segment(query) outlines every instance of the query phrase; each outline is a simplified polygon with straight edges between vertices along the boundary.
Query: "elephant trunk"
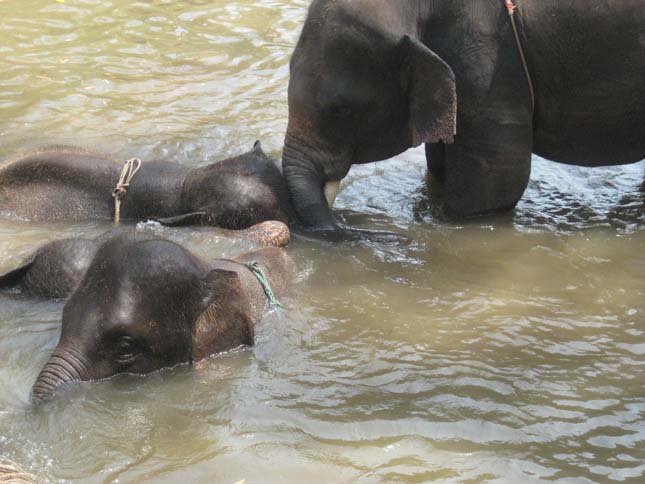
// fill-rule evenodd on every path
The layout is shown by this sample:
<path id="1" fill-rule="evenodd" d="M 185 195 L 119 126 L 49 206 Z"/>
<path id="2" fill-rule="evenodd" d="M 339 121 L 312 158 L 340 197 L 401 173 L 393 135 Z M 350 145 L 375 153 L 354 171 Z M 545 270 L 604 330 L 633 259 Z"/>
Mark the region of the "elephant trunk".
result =
<path id="1" fill-rule="evenodd" d="M 59 345 L 54 351 L 48 362 L 41 371 L 37 379 L 32 388 L 32 401 L 35 403 L 43 403 L 52 399 L 58 387 L 65 383 L 87 380 L 89 366 L 84 357 L 77 350 Z"/>
<path id="2" fill-rule="evenodd" d="M 301 222 L 308 227 L 321 230 L 333 230 L 337 228 L 337 223 L 332 214 L 330 208 L 335 198 L 339 182 L 347 173 L 349 169 L 349 161 L 338 162 L 322 151 L 303 146 L 295 137 L 287 133 L 283 153 L 283 172 L 294 207 Z"/>

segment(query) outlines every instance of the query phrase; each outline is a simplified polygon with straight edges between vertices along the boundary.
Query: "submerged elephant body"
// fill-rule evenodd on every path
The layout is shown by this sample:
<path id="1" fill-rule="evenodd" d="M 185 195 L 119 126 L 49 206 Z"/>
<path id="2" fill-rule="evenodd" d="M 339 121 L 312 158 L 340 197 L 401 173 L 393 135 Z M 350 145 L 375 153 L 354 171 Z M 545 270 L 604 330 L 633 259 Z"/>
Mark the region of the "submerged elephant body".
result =
<path id="1" fill-rule="evenodd" d="M 295 274 L 294 264 L 282 249 L 266 248 L 244 254 L 234 260 L 221 259 L 208 262 L 201 260 L 177 244 L 162 239 L 123 234 L 108 240 L 99 246 L 88 269 L 64 307 L 60 340 L 50 359 L 38 376 L 32 391 L 33 399 L 38 402 L 51 399 L 60 385 L 68 382 L 104 379 L 118 373 L 145 374 L 161 368 L 197 361 L 215 353 L 254 343 L 255 326 L 269 305 L 266 289 L 255 274 L 259 270 L 268 280 L 269 286 L 278 296 L 283 294 Z"/>
<path id="2" fill-rule="evenodd" d="M 67 298 L 81 282 L 97 251 L 105 241 L 118 234 L 120 230 L 113 230 L 95 239 L 73 238 L 54 241 L 46 244 L 38 249 L 14 269 L 4 274 L 0 274 L 0 291 L 11 291 L 27 297 L 46 298 Z M 290 230 L 284 223 L 276 221 L 266 221 L 244 230 L 231 231 L 221 229 L 217 231 L 230 237 L 242 239 L 262 244 L 283 247 L 290 242 Z"/>
<path id="3" fill-rule="evenodd" d="M 0 291 L 9 290 L 17 291 L 24 296 L 43 298 L 66 298 L 78 286 L 91 262 L 100 244 L 99 240 L 76 238 L 56 241 L 46 244 L 29 257 L 18 267 L 5 274 L 0 275 Z"/>
<path id="4" fill-rule="evenodd" d="M 211 225 L 228 229 L 242 229 L 267 220 L 277 220 L 287 223 L 292 217 L 288 193 L 280 171 L 271 159 L 265 156 L 258 141 L 251 152 L 202 167 L 192 168 L 175 163 L 162 161 L 143 162 L 122 201 L 120 218 L 129 220 L 164 219 L 173 224 L 194 224 Z M 69 221 L 113 219 L 115 210 L 112 194 L 124 165 L 107 156 L 72 147 L 58 146 L 34 151 L 0 165 L 0 216 L 39 221 Z"/>
<path id="5" fill-rule="evenodd" d="M 591 166 L 633 163 L 645 158 L 645 10 L 640 0 L 518 1 L 514 15 L 535 96 L 535 106 L 504 2 L 381 0 L 313 0 L 290 64 L 289 121 L 283 152 L 283 171 L 298 215 L 303 223 L 315 229 L 340 230 L 327 204 L 326 189 L 346 176 L 352 164 L 379 161 L 425 142 L 429 170 L 439 190 L 433 192 L 447 214 L 459 217 L 501 212 L 513 208 L 522 195 L 530 177 L 532 152 L 564 163 Z"/>

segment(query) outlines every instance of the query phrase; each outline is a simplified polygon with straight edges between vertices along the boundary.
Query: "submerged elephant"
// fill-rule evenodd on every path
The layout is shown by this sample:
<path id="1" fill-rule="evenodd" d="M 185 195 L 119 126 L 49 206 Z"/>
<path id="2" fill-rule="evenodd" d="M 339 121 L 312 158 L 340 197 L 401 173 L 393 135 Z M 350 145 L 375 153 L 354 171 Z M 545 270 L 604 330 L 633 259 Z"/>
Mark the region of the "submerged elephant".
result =
<path id="1" fill-rule="evenodd" d="M 0 274 L 0 292 L 10 290 L 29 297 L 52 298 L 65 298 L 71 294 L 81 281 L 93 259 L 99 247 L 109 238 L 114 236 L 113 231 L 95 239 L 74 238 L 58 240 L 45 244 L 28 257 L 16 268 L 4 274 Z M 220 229 L 219 231 L 228 236 L 279 247 L 285 247 L 290 241 L 290 230 L 284 223 L 276 221 L 266 221 L 244 230 L 231 231 Z"/>
<path id="2" fill-rule="evenodd" d="M 198 258 L 177 244 L 161 239 L 129 234 L 121 234 L 100 245 L 82 280 L 64 306 L 60 340 L 49 361 L 41 371 L 32 389 L 32 400 L 41 402 L 52 398 L 60 385 L 70 382 L 105 379 L 118 373 L 144 374 L 166 367 L 197 361 L 215 353 L 254 343 L 255 325 L 276 296 L 282 295 L 295 275 L 294 263 L 281 248 L 265 248 L 244 254 L 233 260 L 219 259 L 207 262 Z"/>
<path id="3" fill-rule="evenodd" d="M 186 224 L 211 225 L 228 229 L 242 229 L 267 220 L 277 220 L 287 223 L 292 219 L 292 210 L 287 189 L 280 171 L 261 149 L 260 143 L 256 142 L 253 149 L 247 153 L 202 167 L 192 168 L 176 163 L 161 161 L 143 162 L 121 203 L 120 214 L 121 219 L 139 220 L 156 219 L 171 225 Z M 31 152 L 0 164 L 0 216 L 19 218 L 37 221 L 65 221 L 115 219 L 115 206 L 112 194 L 117 184 L 123 165 L 105 155 L 67 146 L 54 146 Z"/>
<path id="4" fill-rule="evenodd" d="M 12 290 L 26 296 L 44 298 L 65 298 L 70 295 L 81 281 L 95 254 L 100 244 L 99 240 L 75 238 L 61 240 L 48 243 L 33 253 L 16 268 L 0 276 L 0 291 Z"/>
<path id="5" fill-rule="evenodd" d="M 516 43 L 505 1 L 465 2 L 450 0 L 421 1 L 403 0 L 313 0 L 290 63 L 289 118 L 283 153 L 283 170 L 299 219 L 313 229 L 341 231 L 329 207 L 340 180 L 346 176 L 352 164 L 379 161 L 425 142 L 429 172 L 439 186 L 444 212 L 460 218 L 511 210 L 521 198 L 530 177 L 532 152 L 564 163 L 587 166 L 627 164 L 645 159 L 645 9 L 641 0 L 590 1 L 519 1 L 515 11 L 520 41 Z M 527 77 L 519 52 L 520 46 L 526 57 Z M 529 81 L 534 89 L 534 106 Z"/>

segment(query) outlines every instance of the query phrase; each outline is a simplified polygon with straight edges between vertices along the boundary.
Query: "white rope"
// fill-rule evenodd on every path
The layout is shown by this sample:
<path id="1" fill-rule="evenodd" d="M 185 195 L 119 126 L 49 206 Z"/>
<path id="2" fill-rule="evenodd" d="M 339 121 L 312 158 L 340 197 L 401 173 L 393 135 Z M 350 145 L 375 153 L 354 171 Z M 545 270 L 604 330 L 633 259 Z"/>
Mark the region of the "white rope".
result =
<path id="1" fill-rule="evenodd" d="M 118 225 L 120 221 L 120 207 L 122 199 L 124 198 L 131 183 L 134 177 L 141 167 L 141 160 L 138 158 L 132 158 L 127 160 L 121 172 L 119 180 L 115 188 L 111 194 L 115 201 L 114 220 L 115 225 Z"/>

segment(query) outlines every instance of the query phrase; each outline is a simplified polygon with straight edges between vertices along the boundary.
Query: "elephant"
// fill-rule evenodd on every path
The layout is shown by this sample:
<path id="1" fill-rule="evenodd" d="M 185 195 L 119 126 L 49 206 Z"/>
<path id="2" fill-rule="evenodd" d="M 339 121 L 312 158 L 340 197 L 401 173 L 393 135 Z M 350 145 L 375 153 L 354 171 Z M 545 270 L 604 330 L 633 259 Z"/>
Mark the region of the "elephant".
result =
<path id="1" fill-rule="evenodd" d="M 569 0 L 475 2 L 460 0 L 313 0 L 291 59 L 288 93 L 289 116 L 283 151 L 283 171 L 299 220 L 312 230 L 352 232 L 336 221 L 330 208 L 340 183 L 352 165 L 380 161 L 424 143 L 434 206 L 448 218 L 468 218 L 511 211 L 522 196 L 530 178 L 532 153 L 563 163 L 585 166 L 616 165 L 637 162 L 645 158 L 645 9 L 641 0 Z M 517 40 L 511 19 L 517 24 Z"/>
<path id="2" fill-rule="evenodd" d="M 82 280 L 98 249 L 105 241 L 119 233 L 118 228 L 95 239 L 75 238 L 62 239 L 47 243 L 25 259 L 19 266 L 4 274 L 0 274 L 0 292 L 9 291 L 23 296 L 47 299 L 63 299 L 69 296 Z M 223 234 L 266 245 L 285 247 L 290 242 L 290 230 L 284 223 L 277 221 L 266 221 L 243 230 L 228 231 L 220 229 Z"/>
<path id="3" fill-rule="evenodd" d="M 59 240 L 48 243 L 38 249 L 16 268 L 0 276 L 0 292 L 11 290 L 27 297 L 62 299 L 70 295 L 82 279 L 93 258 L 100 243 L 98 239 L 73 238 Z"/>
<path id="4" fill-rule="evenodd" d="M 216 353 L 254 343 L 256 324 L 270 305 L 287 290 L 296 273 L 295 263 L 282 248 L 266 247 L 243 254 L 233 259 L 202 260 L 179 245 L 167 240 L 134 233 L 121 233 L 109 239 L 100 246 L 81 281 L 64 305 L 60 339 L 49 360 L 39 374 L 32 388 L 31 398 L 34 403 L 42 403 L 52 399 L 61 385 L 73 382 L 105 379 L 120 373 L 143 375 L 165 367 L 196 362 Z"/>
<path id="5" fill-rule="evenodd" d="M 169 225 L 199 224 L 216 226 L 227 229 L 244 229 L 266 220 L 277 220 L 288 224 L 294 217 L 285 182 L 275 162 L 267 157 L 257 140 L 252 150 L 241 155 L 201 167 L 191 168 L 177 163 L 162 161 L 143 162 L 132 180 L 120 207 L 120 218 L 132 220 L 154 219 Z M 39 221 L 70 221 L 114 219 L 116 209 L 112 194 L 117 184 L 123 166 L 106 155 L 68 146 L 50 146 L 17 156 L 0 165 L 0 216 Z"/>

